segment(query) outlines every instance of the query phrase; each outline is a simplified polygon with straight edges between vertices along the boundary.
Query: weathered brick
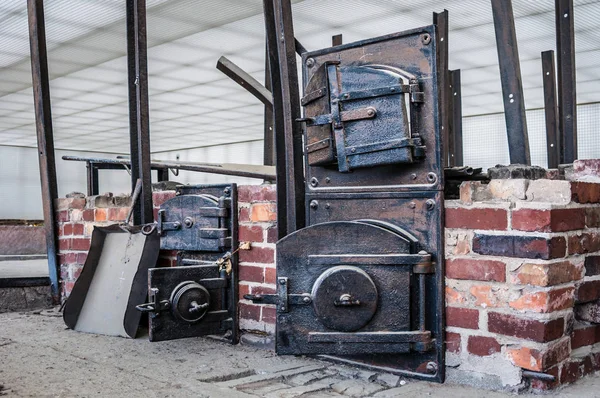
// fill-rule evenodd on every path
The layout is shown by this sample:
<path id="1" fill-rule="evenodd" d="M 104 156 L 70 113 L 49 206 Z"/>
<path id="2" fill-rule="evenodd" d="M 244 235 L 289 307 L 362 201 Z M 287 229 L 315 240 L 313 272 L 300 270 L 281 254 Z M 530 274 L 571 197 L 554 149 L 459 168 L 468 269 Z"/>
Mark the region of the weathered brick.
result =
<path id="1" fill-rule="evenodd" d="M 499 301 L 495 293 L 490 285 L 475 285 L 470 287 L 469 291 L 471 295 L 475 298 L 475 305 L 485 308 L 491 308 L 501 306 L 503 302 Z"/>
<path id="2" fill-rule="evenodd" d="M 60 251 L 63 251 L 70 250 L 71 246 L 71 238 L 62 238 L 58 240 L 58 247 Z"/>
<path id="3" fill-rule="evenodd" d="M 576 304 L 574 308 L 574 315 L 576 320 L 588 322 L 600 323 L 600 300 L 595 300 L 597 301 L 593 301 L 581 304 Z"/>
<path id="4" fill-rule="evenodd" d="M 571 200 L 571 185 L 569 181 L 540 179 L 538 180 L 530 181 L 526 193 L 527 201 L 560 204 L 568 204 Z"/>
<path id="5" fill-rule="evenodd" d="M 508 223 L 508 218 L 506 209 L 490 208 L 457 208 L 447 207 L 445 210 L 445 228 L 482 229 L 485 230 L 506 230 Z"/>
<path id="6" fill-rule="evenodd" d="M 250 211 L 250 220 L 254 222 L 267 222 L 276 221 L 277 217 L 276 210 L 276 205 L 272 203 L 258 203 L 252 205 Z"/>
<path id="7" fill-rule="evenodd" d="M 595 252 L 600 251 L 600 234 L 594 233 L 584 232 L 586 233 L 579 233 L 568 237 L 568 250 L 569 254 L 580 254 L 591 253 Z"/>
<path id="8" fill-rule="evenodd" d="M 83 235 L 84 233 L 84 225 L 80 223 L 76 223 L 72 225 L 72 229 L 73 235 Z"/>
<path id="9" fill-rule="evenodd" d="M 267 323 L 271 324 L 275 324 L 276 320 L 276 308 L 273 306 L 262 306 L 261 313 L 261 321 Z"/>
<path id="10" fill-rule="evenodd" d="M 273 202 L 277 200 L 276 193 L 276 186 L 274 185 L 264 184 L 266 185 L 252 185 L 240 186 L 238 190 L 238 201 L 248 203 L 252 202 L 267 201 L 273 201 Z"/>
<path id="11" fill-rule="evenodd" d="M 94 209 L 87 209 L 83 211 L 82 218 L 83 221 L 94 221 L 95 218 L 94 213 Z"/>
<path id="12" fill-rule="evenodd" d="M 487 255 L 505 256 L 510 257 L 529 258 L 550 259 L 564 257 L 566 249 L 566 240 L 562 237 L 557 237 L 547 238 L 531 236 L 495 235 L 475 234 L 473 241 L 472 250 L 477 253 Z"/>
<path id="13" fill-rule="evenodd" d="M 571 337 L 571 348 L 576 349 L 581 347 L 595 344 L 600 342 L 600 325 L 577 325 L 573 330 Z"/>
<path id="14" fill-rule="evenodd" d="M 174 191 L 156 191 L 158 192 L 153 192 L 152 196 L 153 200 L 153 205 L 156 207 L 160 207 L 162 204 L 176 196 L 176 192 Z"/>
<path id="15" fill-rule="evenodd" d="M 516 300 L 509 302 L 509 307 L 519 310 L 544 313 L 552 312 L 573 307 L 574 299 L 574 287 L 566 287 L 564 288 L 554 289 L 542 291 L 536 291 L 524 292 L 521 297 Z"/>
<path id="16" fill-rule="evenodd" d="M 64 225 L 63 223 L 62 234 L 64 236 L 68 236 L 73 235 L 73 224 L 69 223 L 65 223 Z"/>
<path id="17" fill-rule="evenodd" d="M 582 182 L 577 181 L 571 183 L 572 201 L 579 203 L 600 203 L 600 184 L 596 183 Z"/>
<path id="18" fill-rule="evenodd" d="M 568 358 L 570 354 L 569 339 L 565 338 L 554 344 L 550 344 L 544 347 L 541 351 L 535 348 L 525 347 L 507 348 L 506 353 L 508 357 L 516 366 L 533 371 L 543 372 L 555 365 Z"/>
<path id="19" fill-rule="evenodd" d="M 585 281 L 579 284 L 578 284 L 576 292 L 576 301 L 579 303 L 584 303 L 600 299 L 600 280 L 594 280 L 590 281 Z"/>
<path id="20" fill-rule="evenodd" d="M 453 279 L 471 280 L 490 281 L 505 282 L 506 277 L 505 272 L 505 263 L 500 261 L 468 258 L 456 258 L 452 259 L 446 260 L 446 277 Z"/>
<path id="21" fill-rule="evenodd" d="M 501 346 L 496 339 L 492 337 L 478 336 L 469 336 L 468 341 L 467 348 L 469 353 L 479 356 L 488 356 L 501 351 Z"/>
<path id="22" fill-rule="evenodd" d="M 517 230 L 526 231 L 549 232 L 561 232 L 582 229 L 585 227 L 585 209 L 581 208 L 558 209 L 544 210 L 524 208 L 512 211 L 512 228 Z"/>
<path id="23" fill-rule="evenodd" d="M 80 253 L 76 253 L 76 263 L 79 264 L 85 264 L 88 254 L 87 252 L 78 252 Z"/>
<path id="24" fill-rule="evenodd" d="M 267 229 L 267 243 L 276 243 L 278 240 L 278 231 L 276 226 Z"/>
<path id="25" fill-rule="evenodd" d="M 261 309 L 259 305 L 249 304 L 241 302 L 238 305 L 240 318 L 252 320 L 256 321 L 260 321 L 261 313 Z"/>
<path id="26" fill-rule="evenodd" d="M 267 264 L 274 264 L 274 249 L 267 247 L 262 247 L 252 246 L 251 250 L 243 250 L 239 252 L 239 262 L 247 262 Z"/>
<path id="27" fill-rule="evenodd" d="M 460 351 L 461 345 L 461 335 L 458 333 L 449 332 L 445 332 L 445 336 L 446 350 L 450 352 L 457 353 L 461 352 Z"/>
<path id="28" fill-rule="evenodd" d="M 255 226 L 240 225 L 238 230 L 239 232 L 239 240 L 242 241 L 259 242 L 263 242 L 263 228 L 260 226 L 253 225 Z"/>
<path id="29" fill-rule="evenodd" d="M 529 180 L 520 178 L 522 179 L 497 179 L 489 181 L 488 188 L 490 193 L 494 198 L 509 201 L 525 200 L 527 188 L 529 184 Z"/>
<path id="30" fill-rule="evenodd" d="M 275 284 L 276 282 L 276 268 L 271 267 L 267 267 L 266 269 L 265 267 L 265 283 L 270 284 Z"/>
<path id="31" fill-rule="evenodd" d="M 488 331 L 492 333 L 496 333 L 544 343 L 560 338 L 563 334 L 564 328 L 564 322 L 563 318 L 547 321 L 536 320 L 517 317 L 513 315 L 494 312 L 488 312 Z"/>
<path id="32" fill-rule="evenodd" d="M 572 178 L 575 180 L 584 180 L 590 182 L 600 182 L 600 159 L 584 159 L 582 160 L 574 160 L 573 165 Z"/>
<path id="33" fill-rule="evenodd" d="M 463 328 L 474 329 L 478 329 L 479 315 L 479 311 L 475 309 L 471 309 L 454 307 L 446 307 L 446 322 L 447 326 L 451 326 Z"/>
<path id="34" fill-rule="evenodd" d="M 70 221 L 69 211 L 67 210 L 63 210 L 65 211 L 61 211 L 57 212 L 56 217 L 56 221 L 59 222 L 66 222 Z"/>
<path id="35" fill-rule="evenodd" d="M 584 265 L 585 271 L 585 276 L 593 276 L 600 275 L 600 258 L 599 254 L 594 256 L 587 256 L 585 259 Z"/>
<path id="36" fill-rule="evenodd" d="M 593 365 L 591 362 L 591 358 L 590 356 L 582 358 L 573 358 L 563 364 L 560 374 L 560 384 L 572 383 L 589 373 L 593 370 Z"/>
<path id="37" fill-rule="evenodd" d="M 445 295 L 446 303 L 451 305 L 454 304 L 462 304 L 466 302 L 466 299 L 463 294 L 452 288 L 446 285 L 445 290 Z"/>
<path id="38" fill-rule="evenodd" d="M 550 286 L 577 280 L 581 278 L 582 268 L 569 261 L 561 261 L 559 262 L 539 264 L 531 263 L 525 263 L 518 268 L 515 273 L 513 282 L 523 284 L 528 284 L 538 286 Z"/>
<path id="39" fill-rule="evenodd" d="M 125 221 L 127 217 L 129 210 L 128 208 L 122 207 L 116 207 L 112 208 L 108 208 L 108 220 L 113 221 Z M 98 217 L 98 211 L 104 209 L 97 209 L 96 212 L 96 217 Z M 99 221 L 98 219 L 95 220 Z"/>
<path id="40" fill-rule="evenodd" d="M 250 209 L 245 207 L 240 207 L 238 213 L 238 221 L 241 222 L 249 222 L 250 220 Z"/>
<path id="41" fill-rule="evenodd" d="M 589 207 L 585 209 L 585 223 L 588 228 L 600 228 L 600 206 L 595 206 L 597 207 Z"/>
<path id="42" fill-rule="evenodd" d="M 71 244 L 71 249 L 74 250 L 89 250 L 90 246 L 90 239 L 86 238 L 73 238 Z"/>
<path id="43" fill-rule="evenodd" d="M 241 281 L 263 283 L 264 281 L 264 267 L 258 266 L 240 265 L 239 270 L 239 280 Z"/>

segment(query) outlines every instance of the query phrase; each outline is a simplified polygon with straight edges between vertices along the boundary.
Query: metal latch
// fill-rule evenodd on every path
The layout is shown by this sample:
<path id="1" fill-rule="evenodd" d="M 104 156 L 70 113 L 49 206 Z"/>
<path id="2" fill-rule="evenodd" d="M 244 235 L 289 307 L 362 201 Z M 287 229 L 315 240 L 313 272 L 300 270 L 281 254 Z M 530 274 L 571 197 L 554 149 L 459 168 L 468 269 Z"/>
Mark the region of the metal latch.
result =
<path id="1" fill-rule="evenodd" d="M 312 299 L 311 294 L 307 293 L 297 294 L 288 294 L 288 277 L 279 277 L 277 285 L 277 294 L 267 294 L 263 295 L 259 294 L 250 294 L 244 295 L 244 298 L 260 304 L 275 304 L 277 307 L 277 312 L 286 313 L 289 311 L 289 305 L 307 305 L 312 303 Z"/>
<path id="2" fill-rule="evenodd" d="M 168 310 L 170 307 L 170 300 L 164 300 L 158 301 L 158 296 L 159 288 L 151 288 L 149 294 L 149 302 L 142 304 L 136 306 L 136 309 L 141 312 L 148 313 L 153 318 L 159 315 L 160 312 Z"/>
<path id="3" fill-rule="evenodd" d="M 167 222 L 163 221 L 164 219 L 165 214 L 166 210 L 161 208 L 158 212 L 157 229 L 159 235 L 162 235 L 163 231 L 176 230 L 177 230 L 181 229 L 181 222 L 177 221 L 173 222 Z"/>

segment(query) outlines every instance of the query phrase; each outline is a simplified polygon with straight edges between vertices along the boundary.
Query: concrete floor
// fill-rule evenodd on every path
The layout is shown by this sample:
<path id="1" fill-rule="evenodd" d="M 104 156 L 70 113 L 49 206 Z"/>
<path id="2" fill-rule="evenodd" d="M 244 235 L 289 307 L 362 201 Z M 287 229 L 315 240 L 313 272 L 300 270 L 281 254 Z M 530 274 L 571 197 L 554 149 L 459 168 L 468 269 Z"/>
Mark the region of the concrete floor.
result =
<path id="1" fill-rule="evenodd" d="M 193 338 L 167 342 L 151 343 L 144 338 L 128 339 L 79 333 L 66 329 L 56 309 L 24 313 L 0 313 L 0 394 L 9 396 L 62 397 L 96 396 L 111 397 L 268 397 L 276 398 L 297 397 L 424 397 L 437 396 L 446 398 L 463 397 L 504 397 L 509 394 L 479 390 L 469 387 L 447 384 L 442 385 L 403 379 L 391 375 L 374 373 L 302 357 L 276 357 L 273 352 L 243 345 L 234 347 L 208 338 Z M 554 397 L 600 397 L 600 378 L 595 374 L 550 395 Z"/>

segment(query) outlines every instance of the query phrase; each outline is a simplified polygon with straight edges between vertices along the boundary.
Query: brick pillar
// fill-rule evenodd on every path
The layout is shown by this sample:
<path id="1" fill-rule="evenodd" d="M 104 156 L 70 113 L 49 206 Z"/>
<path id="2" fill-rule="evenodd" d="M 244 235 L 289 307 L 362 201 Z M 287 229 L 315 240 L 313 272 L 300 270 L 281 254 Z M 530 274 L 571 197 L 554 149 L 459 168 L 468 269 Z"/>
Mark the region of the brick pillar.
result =
<path id="1" fill-rule="evenodd" d="M 251 250 L 239 252 L 240 267 L 239 272 L 239 307 L 240 325 L 241 329 L 270 333 L 274 333 L 276 312 L 274 305 L 259 305 L 243 299 L 244 294 L 266 294 L 275 293 L 275 243 L 277 239 L 276 212 L 276 185 L 271 185 L 238 186 L 239 226 L 239 242 L 251 241 Z"/>
<path id="2" fill-rule="evenodd" d="M 576 320 L 574 310 L 576 303 L 600 299 L 600 267 L 594 266 L 600 253 L 600 184 L 554 180 L 494 179 L 487 185 L 476 182 L 462 183 L 460 200 L 446 202 L 446 270 L 447 362 L 449 378 L 483 380 L 487 387 L 517 388 L 522 384 L 521 369 L 548 373 L 557 376 L 557 383 L 546 383 L 534 380 L 530 383 L 534 389 L 546 389 L 572 381 L 600 367 L 600 348 L 593 345 L 600 341 L 600 330 L 594 325 Z"/>

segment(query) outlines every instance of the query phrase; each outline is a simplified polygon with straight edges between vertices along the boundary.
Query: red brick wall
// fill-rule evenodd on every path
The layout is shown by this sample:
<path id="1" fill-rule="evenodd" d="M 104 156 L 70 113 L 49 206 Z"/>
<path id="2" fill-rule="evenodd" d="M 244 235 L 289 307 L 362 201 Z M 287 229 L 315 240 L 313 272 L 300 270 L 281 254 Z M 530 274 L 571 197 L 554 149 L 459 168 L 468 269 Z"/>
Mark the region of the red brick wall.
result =
<path id="1" fill-rule="evenodd" d="M 446 304 L 447 330 L 446 339 L 449 361 L 461 367 L 469 368 L 487 358 L 496 365 L 480 372 L 490 374 L 515 371 L 519 368 L 552 374 L 559 379 L 554 383 L 531 381 L 535 389 L 545 389 L 569 382 L 600 368 L 600 347 L 593 345 L 600 342 L 600 327 L 577 320 L 574 314 L 575 304 L 596 300 L 600 298 L 600 239 L 600 183 L 541 180 L 492 180 L 489 185 L 474 182 L 462 183 L 460 200 L 446 202 Z"/>

